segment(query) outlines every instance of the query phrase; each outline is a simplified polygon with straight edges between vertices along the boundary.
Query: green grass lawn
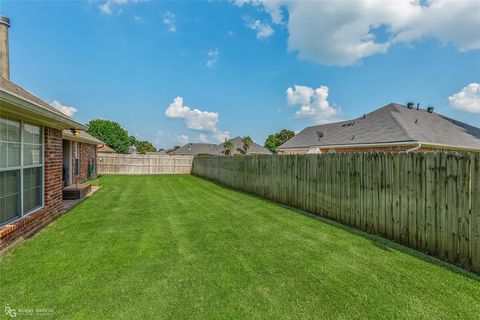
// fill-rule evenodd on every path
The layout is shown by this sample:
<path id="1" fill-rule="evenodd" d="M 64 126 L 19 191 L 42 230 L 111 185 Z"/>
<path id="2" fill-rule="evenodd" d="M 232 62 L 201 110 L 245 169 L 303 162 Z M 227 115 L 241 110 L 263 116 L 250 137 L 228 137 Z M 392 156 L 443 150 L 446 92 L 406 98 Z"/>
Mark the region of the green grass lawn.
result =
<path id="1" fill-rule="evenodd" d="M 478 319 L 480 312 L 480 278 L 454 267 L 444 265 L 431 258 L 381 239 L 310 217 L 294 210 L 190 176 L 137 176 L 133 177 L 101 177 L 102 187 L 98 192 L 36 235 L 0 257 L 0 318 L 4 316 L 3 309 L 5 305 L 15 308 L 49 308 L 54 310 L 53 317 L 72 319 L 176 319 L 193 318 L 200 319 L 265 318 L 278 319 L 305 318 L 328 319 Z"/>

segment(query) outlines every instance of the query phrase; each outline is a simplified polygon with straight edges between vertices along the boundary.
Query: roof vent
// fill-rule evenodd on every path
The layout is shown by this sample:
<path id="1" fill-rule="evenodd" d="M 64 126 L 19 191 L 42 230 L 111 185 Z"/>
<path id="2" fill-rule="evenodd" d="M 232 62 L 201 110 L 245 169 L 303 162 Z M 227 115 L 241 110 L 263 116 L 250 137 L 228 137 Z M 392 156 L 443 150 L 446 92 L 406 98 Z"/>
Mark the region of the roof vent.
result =
<path id="1" fill-rule="evenodd" d="M 434 109 L 434 107 L 433 106 L 429 106 L 428 108 L 427 106 L 427 112 L 429 113 L 433 113 Z"/>
<path id="2" fill-rule="evenodd" d="M 408 102 L 407 104 L 407 108 L 412 109 L 413 109 L 414 105 L 414 102 Z"/>
<path id="3" fill-rule="evenodd" d="M 320 138 L 324 137 L 324 132 L 320 131 L 316 131 L 316 133 L 319 139 L 322 139 Z"/>

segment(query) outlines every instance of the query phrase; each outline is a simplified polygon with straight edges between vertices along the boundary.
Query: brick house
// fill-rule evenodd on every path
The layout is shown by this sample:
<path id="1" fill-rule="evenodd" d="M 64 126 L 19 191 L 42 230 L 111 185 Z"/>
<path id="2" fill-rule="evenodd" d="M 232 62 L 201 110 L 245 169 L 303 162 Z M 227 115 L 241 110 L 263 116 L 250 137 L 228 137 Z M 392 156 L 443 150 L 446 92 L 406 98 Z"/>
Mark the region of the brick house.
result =
<path id="1" fill-rule="evenodd" d="M 73 134 L 87 129 L 84 125 L 77 122 L 9 80 L 8 29 L 10 23 L 9 19 L 0 16 L 0 172 L 0 251 L 13 244 L 16 240 L 30 236 L 45 226 L 62 213 L 62 175 L 64 160 L 63 148 L 65 141 L 78 142 L 80 152 L 79 161 L 79 173 L 74 179 L 86 179 L 88 175 L 88 162 L 95 157 L 96 141 L 87 139 L 82 134 L 78 136 Z M 76 151 L 73 147 L 72 154 Z"/>
<path id="2" fill-rule="evenodd" d="M 480 129 L 434 112 L 432 108 L 422 109 L 412 103 L 405 105 L 392 103 L 358 118 L 353 120 L 308 127 L 277 148 L 278 154 L 334 153 L 357 152 L 397 152 L 416 151 L 420 152 L 437 151 L 480 151 Z"/>
<path id="3" fill-rule="evenodd" d="M 97 173 L 96 167 L 97 151 L 97 146 L 104 144 L 103 142 L 83 131 L 77 130 L 64 130 L 62 135 L 63 139 L 62 147 L 63 151 L 63 166 L 62 179 L 64 187 L 76 184 L 81 183 L 89 179 L 96 177 Z"/>

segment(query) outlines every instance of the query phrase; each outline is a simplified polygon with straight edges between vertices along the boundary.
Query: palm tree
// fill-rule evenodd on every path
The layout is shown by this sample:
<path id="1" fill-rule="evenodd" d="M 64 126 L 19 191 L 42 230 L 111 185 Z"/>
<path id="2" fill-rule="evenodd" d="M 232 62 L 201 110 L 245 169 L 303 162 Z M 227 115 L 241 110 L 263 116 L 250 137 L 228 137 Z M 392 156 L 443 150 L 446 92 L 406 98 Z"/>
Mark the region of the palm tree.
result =
<path id="1" fill-rule="evenodd" d="M 243 145 L 243 149 L 244 149 L 246 155 L 248 153 L 248 149 L 250 148 L 253 143 L 252 139 L 248 136 L 246 136 L 242 138 Z"/>
<path id="2" fill-rule="evenodd" d="M 230 141 L 225 141 L 223 145 L 224 151 L 226 155 L 230 155 L 231 154 L 231 150 L 234 148 L 234 144 Z"/>

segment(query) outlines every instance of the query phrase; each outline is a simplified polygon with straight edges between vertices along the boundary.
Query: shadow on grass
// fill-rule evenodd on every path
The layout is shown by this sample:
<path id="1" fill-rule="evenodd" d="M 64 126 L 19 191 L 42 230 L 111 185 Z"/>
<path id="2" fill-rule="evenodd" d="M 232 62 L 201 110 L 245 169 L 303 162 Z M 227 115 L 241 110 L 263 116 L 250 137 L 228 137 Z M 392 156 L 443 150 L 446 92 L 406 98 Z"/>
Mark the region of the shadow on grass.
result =
<path id="1" fill-rule="evenodd" d="M 395 250 L 409 255 L 424 261 L 444 268 L 452 272 L 472 279 L 480 283 L 480 275 L 459 267 L 439 259 L 417 250 L 400 244 L 377 235 L 368 233 L 364 231 L 357 229 L 323 217 L 316 214 L 299 209 L 294 207 L 279 203 L 273 201 L 255 194 L 250 193 L 227 186 L 215 181 L 197 177 L 197 178 L 205 180 L 220 187 L 247 195 L 272 204 L 276 206 L 291 210 L 295 212 L 330 225 L 357 236 L 360 236 L 369 240 L 377 247 L 382 250 L 388 252 Z"/>

